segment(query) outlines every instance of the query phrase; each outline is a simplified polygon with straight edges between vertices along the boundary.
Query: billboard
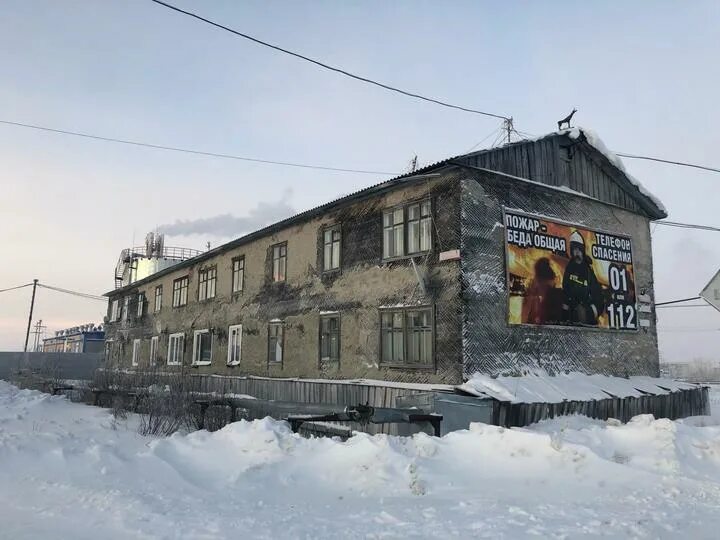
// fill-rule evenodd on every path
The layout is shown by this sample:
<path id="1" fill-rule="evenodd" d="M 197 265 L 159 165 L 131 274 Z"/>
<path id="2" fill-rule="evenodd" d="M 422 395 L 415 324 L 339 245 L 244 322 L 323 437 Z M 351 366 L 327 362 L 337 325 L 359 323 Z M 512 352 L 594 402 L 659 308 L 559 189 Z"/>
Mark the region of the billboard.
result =
<path id="1" fill-rule="evenodd" d="M 632 239 L 627 236 L 608 233 L 517 211 L 505 209 L 507 289 L 509 294 L 508 303 L 508 324 L 515 325 L 586 327 L 634 332 L 638 328 L 632 246 Z"/>

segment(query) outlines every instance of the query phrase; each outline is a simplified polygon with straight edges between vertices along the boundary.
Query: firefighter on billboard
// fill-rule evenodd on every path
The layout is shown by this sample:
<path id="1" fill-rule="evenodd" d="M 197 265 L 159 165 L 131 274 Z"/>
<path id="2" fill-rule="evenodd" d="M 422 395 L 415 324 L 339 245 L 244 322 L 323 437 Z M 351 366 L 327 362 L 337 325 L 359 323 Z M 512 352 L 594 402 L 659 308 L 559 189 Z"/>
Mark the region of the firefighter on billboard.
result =
<path id="1" fill-rule="evenodd" d="M 602 304 L 602 291 L 592 267 L 592 260 L 586 254 L 584 237 L 576 230 L 570 235 L 570 259 L 564 271 L 562 286 L 565 297 L 564 311 L 566 320 L 573 324 L 597 326 Z"/>

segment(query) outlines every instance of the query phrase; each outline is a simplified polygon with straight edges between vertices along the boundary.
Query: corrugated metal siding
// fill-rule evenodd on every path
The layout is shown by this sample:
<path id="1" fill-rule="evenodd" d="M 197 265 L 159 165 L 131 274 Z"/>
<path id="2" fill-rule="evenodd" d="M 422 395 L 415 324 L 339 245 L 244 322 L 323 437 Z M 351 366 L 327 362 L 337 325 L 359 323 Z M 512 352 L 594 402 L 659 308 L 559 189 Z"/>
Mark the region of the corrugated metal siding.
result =
<path id="1" fill-rule="evenodd" d="M 636 212 L 641 213 L 641 208 L 616 179 L 611 176 L 600 161 L 590 156 L 591 151 L 586 144 L 580 144 L 566 137 L 556 136 L 506 146 L 459 158 L 456 161 L 479 167 L 495 170 L 553 186 L 564 186 L 611 204 Z M 569 148 L 570 159 L 566 162 L 561 153 L 563 147 Z"/>

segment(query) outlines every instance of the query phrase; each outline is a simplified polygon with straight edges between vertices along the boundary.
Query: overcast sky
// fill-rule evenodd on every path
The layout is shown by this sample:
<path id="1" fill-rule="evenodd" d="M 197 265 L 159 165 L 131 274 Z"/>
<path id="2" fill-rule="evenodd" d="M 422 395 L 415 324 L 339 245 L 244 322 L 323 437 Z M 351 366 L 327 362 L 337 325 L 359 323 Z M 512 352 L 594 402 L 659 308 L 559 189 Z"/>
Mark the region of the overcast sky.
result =
<path id="1" fill-rule="evenodd" d="M 719 166 L 720 2 L 415 2 L 255 2 L 174 0 L 179 5 L 257 37 L 393 85 L 470 107 L 513 116 L 519 130 L 537 134 L 554 131 L 558 119 L 577 107 L 576 124 L 593 128 L 611 149 Z M 499 126 L 500 121 L 419 102 L 350 80 L 233 36 L 144 0 L 3 0 L 0 25 L 0 119 L 229 154 L 347 168 L 401 172 L 415 153 L 422 164 L 467 151 Z M 0 158 L 3 190 L 0 199 L 0 289 L 37 279 L 47 284 L 98 294 L 113 288 L 113 272 L 120 249 L 141 243 L 146 232 L 161 225 L 185 222 L 168 228 L 167 244 L 201 248 L 209 241 L 215 246 L 256 226 L 383 180 L 386 176 L 297 169 L 138 148 L 0 125 Z M 657 301 L 695 296 L 720 266 L 720 233 L 656 227 L 653 234 Z M 718 209 L 720 174 L 627 160 L 627 169 L 665 202 L 672 220 L 720 226 Z M 719 357 L 720 314 L 709 308 L 660 310 L 660 354 L 667 362 Z M 103 319 L 104 304 L 41 289 L 35 313 L 52 330 Z M 0 350 L 22 349 L 30 288 L 0 295 Z M 178 236 L 196 219 L 198 235 Z"/>

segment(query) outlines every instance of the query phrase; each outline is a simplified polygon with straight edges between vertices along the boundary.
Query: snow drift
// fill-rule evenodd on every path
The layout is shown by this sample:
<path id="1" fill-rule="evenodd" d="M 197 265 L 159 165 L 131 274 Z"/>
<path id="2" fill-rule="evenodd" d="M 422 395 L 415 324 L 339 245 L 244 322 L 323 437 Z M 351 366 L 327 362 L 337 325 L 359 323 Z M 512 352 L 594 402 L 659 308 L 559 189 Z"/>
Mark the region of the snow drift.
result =
<path id="1" fill-rule="evenodd" d="M 292 433 L 285 423 L 269 419 L 231 424 L 214 433 L 202 431 L 163 438 L 140 437 L 134 431 L 137 420 L 132 414 L 126 422 L 116 423 L 108 410 L 70 403 L 63 398 L 16 388 L 0 380 L 0 518 L 7 538 L 69 537 L 76 538 L 356 538 L 446 537 L 456 534 L 477 537 L 576 537 L 580 536 L 655 537 L 682 535 L 697 538 L 712 538 L 720 520 L 720 428 L 707 416 L 674 422 L 642 416 L 625 425 L 572 417 L 543 422 L 528 429 L 506 429 L 481 424 L 438 438 L 422 434 L 407 438 L 359 434 L 345 442 L 329 439 L 306 439 Z"/>

